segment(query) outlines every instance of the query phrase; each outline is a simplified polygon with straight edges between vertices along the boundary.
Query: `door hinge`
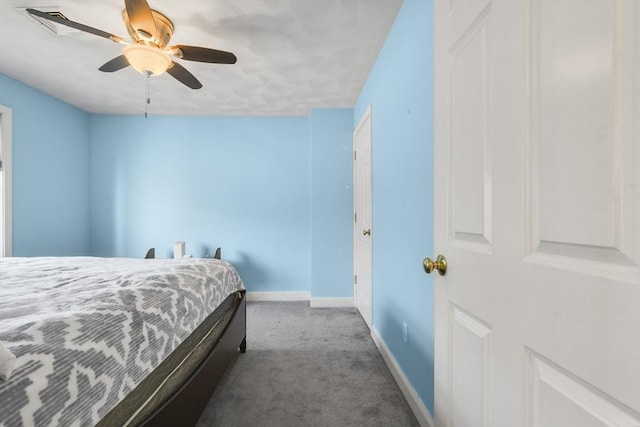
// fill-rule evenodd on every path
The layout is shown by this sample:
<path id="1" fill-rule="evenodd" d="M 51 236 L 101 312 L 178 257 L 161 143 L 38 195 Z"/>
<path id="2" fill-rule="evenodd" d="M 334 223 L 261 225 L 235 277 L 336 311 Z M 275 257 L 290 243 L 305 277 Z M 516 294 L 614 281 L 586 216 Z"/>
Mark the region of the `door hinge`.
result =
<path id="1" fill-rule="evenodd" d="M 357 284 L 357 275 L 354 275 L 354 283 Z"/>
<path id="2" fill-rule="evenodd" d="M 357 222 L 357 213 L 354 213 L 354 222 Z"/>
<path id="3" fill-rule="evenodd" d="M 353 153 L 353 159 L 356 160 L 357 159 L 357 155 L 355 150 Z"/>

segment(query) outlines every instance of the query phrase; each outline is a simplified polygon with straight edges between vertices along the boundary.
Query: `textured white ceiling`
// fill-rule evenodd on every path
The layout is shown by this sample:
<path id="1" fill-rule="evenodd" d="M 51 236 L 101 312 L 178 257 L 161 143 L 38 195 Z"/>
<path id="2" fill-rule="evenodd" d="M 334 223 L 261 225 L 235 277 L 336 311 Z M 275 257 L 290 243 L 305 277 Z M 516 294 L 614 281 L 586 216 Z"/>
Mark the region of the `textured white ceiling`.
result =
<path id="1" fill-rule="evenodd" d="M 235 65 L 208 64 L 177 60 L 199 79 L 204 87 L 199 90 L 191 90 L 166 74 L 150 79 L 151 104 L 148 111 L 152 114 L 226 115 L 306 115 L 311 107 L 349 107 L 354 105 L 402 2 L 397 0 L 150 0 L 150 6 L 168 16 L 176 27 L 170 44 L 194 45 L 230 51 L 236 54 L 238 61 Z M 107 61 L 121 54 L 122 46 L 105 39 L 84 33 L 56 36 L 20 9 L 58 6 L 66 18 L 130 39 L 121 18 L 124 0 L 0 0 L 0 71 L 84 110 L 95 113 L 143 114 L 146 78 L 129 67 L 114 73 L 103 73 L 97 69 Z"/>

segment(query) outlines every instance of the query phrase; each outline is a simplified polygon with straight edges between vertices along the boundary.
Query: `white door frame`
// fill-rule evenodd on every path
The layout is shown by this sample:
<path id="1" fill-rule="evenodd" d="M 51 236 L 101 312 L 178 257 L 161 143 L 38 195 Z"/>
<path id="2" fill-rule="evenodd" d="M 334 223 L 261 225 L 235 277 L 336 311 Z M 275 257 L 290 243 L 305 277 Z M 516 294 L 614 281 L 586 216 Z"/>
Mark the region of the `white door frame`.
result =
<path id="1" fill-rule="evenodd" d="M 353 166 L 354 212 L 353 244 L 354 258 L 354 304 L 371 330 L 373 326 L 372 299 L 372 242 L 373 236 L 371 231 L 372 217 L 372 125 L 372 108 L 370 104 L 355 129 L 353 136 Z M 357 135 L 364 130 L 368 131 L 364 134 L 370 136 L 367 145 L 368 150 L 357 146 Z M 358 176 L 363 170 L 357 167 L 358 159 L 368 159 L 369 167 L 367 171 L 365 167 L 364 173 L 368 173 L 368 178 Z M 365 188 L 365 194 L 359 194 L 359 188 L 358 181 L 360 177 L 366 181 Z M 363 205 L 358 212 L 359 198 L 364 198 Z M 368 236 L 362 235 L 365 230 L 369 232 Z"/>
<path id="2" fill-rule="evenodd" d="M 0 185 L 3 186 L 1 193 L 3 198 L 0 202 L 0 233 L 3 237 L 0 246 L 0 258 L 5 257 L 12 256 L 12 109 L 0 104 L 0 120 L 1 124 L 0 129 L 2 133 L 0 140 L 2 145 L 0 148 L 0 153 L 2 153 L 2 161 L 3 179 Z"/>

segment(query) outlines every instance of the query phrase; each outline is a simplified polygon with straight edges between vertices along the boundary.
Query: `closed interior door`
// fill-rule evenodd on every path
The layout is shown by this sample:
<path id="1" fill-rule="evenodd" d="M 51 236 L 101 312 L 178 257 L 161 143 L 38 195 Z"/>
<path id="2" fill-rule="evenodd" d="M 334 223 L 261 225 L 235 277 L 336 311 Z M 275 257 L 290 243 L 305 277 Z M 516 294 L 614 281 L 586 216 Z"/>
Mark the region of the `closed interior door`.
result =
<path id="1" fill-rule="evenodd" d="M 448 272 L 435 278 L 435 417 L 437 426 L 473 427 L 486 426 L 584 427 L 599 426 L 640 426 L 640 1 L 527 1 L 450 0 L 435 2 L 435 109 L 435 210 L 436 252 L 447 256 Z"/>
<path id="2" fill-rule="evenodd" d="M 371 106 L 367 111 L 356 128 L 353 139 L 354 151 L 354 264 L 354 293 L 356 306 L 369 327 L 372 328 L 372 284 L 371 280 L 372 260 L 372 217 L 371 213 L 372 187 L 371 158 L 372 136 Z"/>

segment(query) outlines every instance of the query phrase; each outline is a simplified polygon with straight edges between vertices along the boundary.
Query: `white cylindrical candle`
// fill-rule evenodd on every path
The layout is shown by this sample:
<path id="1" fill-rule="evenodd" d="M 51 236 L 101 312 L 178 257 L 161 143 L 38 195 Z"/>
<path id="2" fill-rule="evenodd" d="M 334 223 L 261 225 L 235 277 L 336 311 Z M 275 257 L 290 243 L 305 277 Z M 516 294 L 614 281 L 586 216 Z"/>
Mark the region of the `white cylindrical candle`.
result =
<path id="1" fill-rule="evenodd" d="M 185 242 L 183 241 L 179 241 L 174 244 L 174 258 L 177 259 L 181 259 L 184 257 L 185 253 Z"/>

